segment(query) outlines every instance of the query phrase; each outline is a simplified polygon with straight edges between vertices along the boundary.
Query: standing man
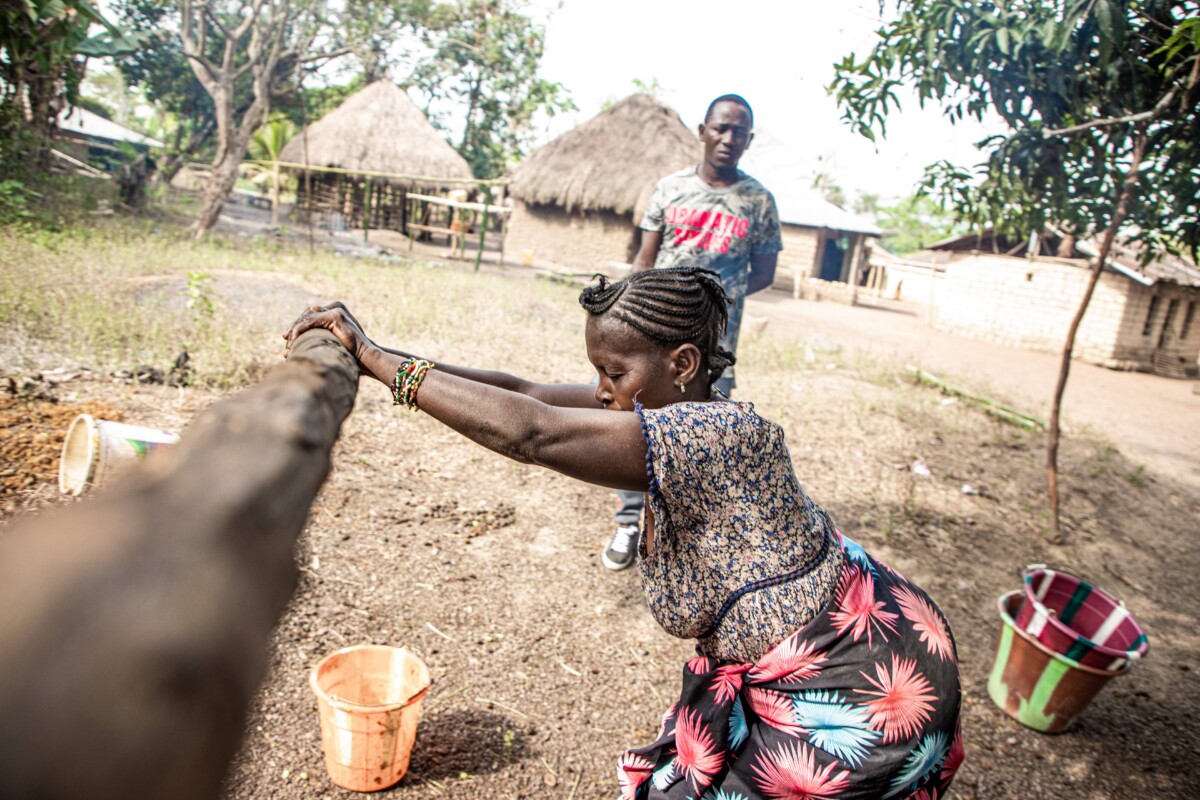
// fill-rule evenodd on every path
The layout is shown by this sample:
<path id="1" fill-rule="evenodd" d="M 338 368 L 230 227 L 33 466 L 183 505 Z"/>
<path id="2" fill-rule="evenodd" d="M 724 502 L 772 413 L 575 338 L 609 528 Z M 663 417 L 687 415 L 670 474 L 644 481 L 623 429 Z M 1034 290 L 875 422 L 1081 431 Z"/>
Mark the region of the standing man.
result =
<path id="1" fill-rule="evenodd" d="M 641 245 L 632 265 L 633 271 L 687 265 L 703 267 L 717 272 L 731 301 L 728 328 L 722 346 L 735 354 L 745 296 L 767 288 L 773 283 L 779 252 L 782 248 L 780 224 L 773 195 L 757 181 L 737 168 L 739 161 L 753 139 L 753 113 L 746 99 L 730 93 L 713 100 L 698 131 L 703 148 L 703 162 L 667 176 L 658 182 L 641 225 Z M 618 491 L 619 509 L 615 517 L 617 530 L 602 554 L 602 563 L 611 570 L 627 569 L 635 560 L 645 496 L 641 493 Z M 729 367 L 714 387 L 728 397 L 735 386 L 733 368 Z"/>

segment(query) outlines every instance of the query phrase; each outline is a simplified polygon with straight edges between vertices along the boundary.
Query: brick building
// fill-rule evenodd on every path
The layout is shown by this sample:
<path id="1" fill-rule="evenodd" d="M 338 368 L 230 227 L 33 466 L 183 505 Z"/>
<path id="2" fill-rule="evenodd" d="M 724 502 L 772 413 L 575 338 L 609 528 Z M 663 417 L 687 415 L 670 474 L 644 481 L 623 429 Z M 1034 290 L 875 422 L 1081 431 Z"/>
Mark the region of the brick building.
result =
<path id="1" fill-rule="evenodd" d="M 633 94 L 529 155 L 515 170 L 509 192 L 514 201 L 505 242 L 505 250 L 520 257 L 549 261 L 566 266 L 588 270 L 631 263 L 640 241 L 638 227 L 658 179 L 699 161 L 702 152 L 697 138 L 683 123 L 676 112 L 646 94 Z"/>
<path id="2" fill-rule="evenodd" d="M 797 147 L 794 141 L 776 135 L 768 128 L 756 128 L 754 140 L 741 161 L 741 168 L 762 182 L 775 196 L 782 228 L 783 250 L 780 254 L 774 287 L 793 293 L 793 297 L 853 303 L 866 276 L 868 242 L 882 233 L 875 224 L 828 201 L 813 187 L 812 154 Z"/>
<path id="3" fill-rule="evenodd" d="M 867 275 L 867 247 L 870 240 L 882 234 L 877 226 L 827 201 L 816 192 L 801 185 L 786 184 L 773 189 L 781 219 L 783 250 L 780 254 L 774 286 L 791 291 L 793 296 L 854 304 L 860 287 L 865 283 Z"/>
<path id="4" fill-rule="evenodd" d="M 946 269 L 937 293 L 934 323 L 939 329 L 1012 346 L 1055 352 L 1061 350 L 1071 320 L 1082 297 L 1098 248 L 1097 242 L 1077 242 L 1050 235 L 1019 241 L 988 232 L 951 238 L 930 246 Z M 1200 268 L 1181 257 L 1164 257 L 1143 266 L 1129 242 L 1114 248 L 1078 331 L 1074 352 L 1076 358 L 1112 368 L 1148 371 L 1179 378 L 1196 374 L 1200 343 Z"/>

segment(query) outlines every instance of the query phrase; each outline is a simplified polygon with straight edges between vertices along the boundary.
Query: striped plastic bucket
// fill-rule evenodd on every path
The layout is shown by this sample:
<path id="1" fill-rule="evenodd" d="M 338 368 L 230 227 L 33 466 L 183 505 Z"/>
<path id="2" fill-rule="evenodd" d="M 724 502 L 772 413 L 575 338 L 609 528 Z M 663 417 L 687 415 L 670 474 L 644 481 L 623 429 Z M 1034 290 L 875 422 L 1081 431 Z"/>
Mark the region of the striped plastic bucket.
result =
<path id="1" fill-rule="evenodd" d="M 1024 602 L 1020 589 L 999 597 L 998 609 L 1002 624 L 994 665 L 988 681 L 988 694 L 998 707 L 1021 724 L 1044 733 L 1057 733 L 1067 730 L 1097 694 L 1113 678 L 1129 671 L 1129 664 L 1120 670 L 1098 669 L 1081 664 L 1053 651 L 1017 625 L 1014 616 Z"/>
<path id="2" fill-rule="evenodd" d="M 1120 601 L 1084 580 L 1068 573 L 1047 568 L 1043 565 L 1033 565 L 1024 570 L 1024 599 L 1016 615 L 1016 624 L 1048 648 L 1072 661 L 1097 669 L 1119 671 L 1146 655 L 1148 648 L 1148 638 L 1141 627 Z"/>

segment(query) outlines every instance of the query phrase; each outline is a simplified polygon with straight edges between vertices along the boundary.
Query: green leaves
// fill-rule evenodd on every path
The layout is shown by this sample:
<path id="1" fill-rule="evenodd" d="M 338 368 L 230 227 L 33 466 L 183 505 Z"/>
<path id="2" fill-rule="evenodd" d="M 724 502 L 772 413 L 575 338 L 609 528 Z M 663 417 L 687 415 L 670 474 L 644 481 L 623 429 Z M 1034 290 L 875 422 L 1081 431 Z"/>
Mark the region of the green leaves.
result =
<path id="1" fill-rule="evenodd" d="M 1119 52 L 1124 47 L 1127 32 L 1126 15 L 1128 0 L 1095 0 L 1094 13 L 1098 31 L 1098 45 L 1100 65 L 1107 65 L 1113 58 L 1115 52 Z"/>
<path id="2" fill-rule="evenodd" d="M 249 147 L 250 154 L 254 158 L 261 161 L 279 161 L 279 155 L 285 146 L 298 132 L 297 126 L 290 120 L 281 116 L 276 116 L 262 126 L 252 135 Z"/>
<path id="3" fill-rule="evenodd" d="M 13 169 L 25 171 L 42 167 L 56 111 L 64 102 L 73 103 L 76 99 L 85 61 L 79 57 L 113 55 L 142 46 L 140 40 L 129 38 L 101 15 L 93 5 L 85 0 L 21 0 L 0 5 L 0 49 L 5 55 L 0 61 L 0 151 L 3 155 L 5 172 Z M 95 37 L 89 37 L 89 27 L 97 22 L 105 29 Z"/>
<path id="4" fill-rule="evenodd" d="M 552 115 L 575 107 L 563 85 L 538 79 L 536 72 L 543 52 L 544 29 L 518 10 L 519 5 L 511 0 L 458 0 L 436 4 L 420 35 L 431 53 L 412 73 L 412 82 L 432 103 L 452 101 L 465 116 L 461 138 L 455 145 L 480 179 L 502 174 L 510 162 L 521 155 L 531 135 L 531 122 L 537 113 Z M 435 125 L 440 122 L 436 113 L 431 118 Z"/>
<path id="5" fill-rule="evenodd" d="M 1150 144 L 1139 178 L 1143 193 L 1131 210 L 1130 219 L 1155 246 L 1196 248 L 1200 243 L 1195 184 L 1200 165 L 1200 88 L 1186 88 L 1200 55 L 1200 17 L 1196 0 L 1026 0 L 1006 3 L 966 2 L 962 0 L 899 0 L 894 18 L 881 26 L 879 40 L 867 56 L 849 56 L 834 65 L 835 76 L 830 87 L 850 128 L 872 141 L 886 134 L 885 123 L 902 85 L 914 91 L 921 103 L 937 103 L 952 121 L 996 114 L 1011 128 L 1006 135 L 979 143 L 982 160 L 976 170 L 966 171 L 944 164 L 931 166 L 925 185 L 970 224 L 1029 232 L 1047 224 L 1069 224 L 1079 232 L 1102 230 L 1111 218 L 1139 120 L 1149 124 Z"/>
<path id="6" fill-rule="evenodd" d="M 105 31 L 84 40 L 73 49 L 75 53 L 91 57 L 107 57 L 120 56 L 134 53 L 148 46 L 161 37 L 158 33 L 150 32 L 125 32 L 118 30 L 116 33 Z"/>
<path id="7" fill-rule="evenodd" d="M 1175 62 L 1180 55 L 1189 56 L 1194 56 L 1200 53 L 1200 17 L 1194 17 L 1182 21 L 1174 30 L 1163 46 L 1153 54 L 1156 55 L 1165 55 L 1165 61 L 1169 64 Z"/>

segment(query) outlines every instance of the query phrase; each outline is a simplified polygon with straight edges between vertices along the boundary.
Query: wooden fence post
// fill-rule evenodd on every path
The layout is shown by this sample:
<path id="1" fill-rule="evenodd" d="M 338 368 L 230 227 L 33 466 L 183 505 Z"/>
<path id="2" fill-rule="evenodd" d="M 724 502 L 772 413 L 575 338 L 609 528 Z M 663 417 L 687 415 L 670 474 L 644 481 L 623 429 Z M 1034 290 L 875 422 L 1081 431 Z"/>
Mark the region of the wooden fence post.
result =
<path id="1" fill-rule="evenodd" d="M 365 186 L 363 228 L 363 239 L 364 243 L 369 242 L 369 233 L 371 222 L 372 196 L 372 179 L 368 176 Z"/>
<path id="2" fill-rule="evenodd" d="M 261 384 L 213 406 L 188 427 L 179 446 L 153 454 L 141 468 L 84 502 L 28 519 L 0 537 L 0 796 L 10 800 L 88 797 L 92 800 L 213 800 L 241 742 L 246 710 L 266 671 L 269 636 L 294 589 L 297 577 L 293 551 L 314 497 L 330 470 L 330 452 L 357 393 L 358 369 L 351 355 L 326 331 L 310 331 L 299 339 L 288 362 L 274 369 Z"/>
<path id="3" fill-rule="evenodd" d="M 480 268 L 483 251 L 486 241 L 486 236 L 488 220 L 488 210 L 492 201 L 491 186 L 483 186 L 484 196 L 483 202 L 482 219 L 480 226 L 480 233 L 478 247 L 474 265 L 474 271 L 478 272 Z"/>

